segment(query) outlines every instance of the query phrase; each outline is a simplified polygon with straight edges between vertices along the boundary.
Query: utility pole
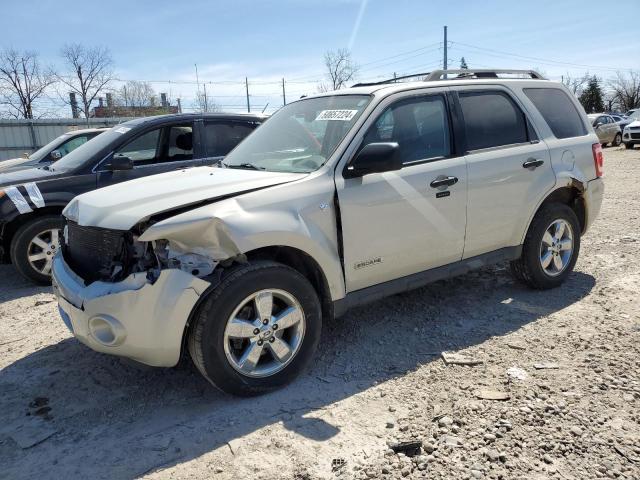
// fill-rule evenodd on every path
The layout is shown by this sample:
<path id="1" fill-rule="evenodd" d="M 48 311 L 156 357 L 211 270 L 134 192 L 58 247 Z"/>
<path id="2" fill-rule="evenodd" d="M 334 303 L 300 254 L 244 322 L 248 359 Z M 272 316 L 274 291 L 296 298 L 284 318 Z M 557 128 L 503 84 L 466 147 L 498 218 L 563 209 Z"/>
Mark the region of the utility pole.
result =
<path id="1" fill-rule="evenodd" d="M 206 83 L 203 84 L 204 92 L 204 111 L 205 113 L 209 112 L 208 105 L 207 93 L 206 88 Z"/>
<path id="2" fill-rule="evenodd" d="M 393 73 L 394 83 L 396 83 L 396 81 L 397 73 L 395 72 Z"/>
<path id="3" fill-rule="evenodd" d="M 447 27 L 445 24 L 444 29 L 444 46 L 443 55 L 444 53 L 443 60 L 443 70 L 447 70 L 448 68 L 447 50 L 448 46 L 447 33 Z M 444 78 L 446 79 L 447 75 L 445 74 Z"/>
<path id="4" fill-rule="evenodd" d="M 247 112 L 250 113 L 250 103 L 249 94 L 248 83 L 248 79 L 249 78 L 245 77 L 246 96 L 247 106 Z"/>
<path id="5" fill-rule="evenodd" d="M 194 64 L 195 68 L 196 77 L 197 85 L 197 98 L 199 104 L 200 102 L 199 96 L 200 94 L 199 86 L 199 82 L 198 69 L 197 64 Z"/>
<path id="6" fill-rule="evenodd" d="M 286 104 L 286 99 L 285 84 L 285 80 L 286 79 L 282 78 L 282 90 L 283 102 L 283 106 L 287 105 Z"/>
<path id="7" fill-rule="evenodd" d="M 181 100 L 179 97 L 177 100 L 178 113 L 182 113 Z"/>

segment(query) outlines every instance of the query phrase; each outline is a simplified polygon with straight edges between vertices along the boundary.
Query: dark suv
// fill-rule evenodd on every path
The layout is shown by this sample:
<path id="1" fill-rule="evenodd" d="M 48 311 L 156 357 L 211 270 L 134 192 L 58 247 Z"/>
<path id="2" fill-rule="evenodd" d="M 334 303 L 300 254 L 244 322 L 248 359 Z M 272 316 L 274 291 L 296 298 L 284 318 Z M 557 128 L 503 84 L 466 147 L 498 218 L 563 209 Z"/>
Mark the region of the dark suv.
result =
<path id="1" fill-rule="evenodd" d="M 101 134 L 50 166 L 0 174 L 0 260 L 12 263 L 23 276 L 41 284 L 50 283 L 52 256 L 59 247 L 58 234 L 63 225 L 61 211 L 74 196 L 91 190 L 137 178 L 190 167 L 215 164 L 267 118 L 262 115 L 236 114 L 178 114 L 136 119 L 119 125 Z"/>

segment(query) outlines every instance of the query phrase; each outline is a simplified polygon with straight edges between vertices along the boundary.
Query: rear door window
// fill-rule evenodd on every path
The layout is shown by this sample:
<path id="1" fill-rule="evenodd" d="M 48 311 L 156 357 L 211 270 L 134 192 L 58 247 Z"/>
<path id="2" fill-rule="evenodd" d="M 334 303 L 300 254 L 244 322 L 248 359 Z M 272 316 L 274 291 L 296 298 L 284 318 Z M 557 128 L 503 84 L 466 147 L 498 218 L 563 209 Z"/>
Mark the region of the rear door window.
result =
<path id="1" fill-rule="evenodd" d="M 467 149 L 470 151 L 525 143 L 529 141 L 529 135 L 526 117 L 520 109 L 506 93 L 497 91 L 475 91 L 471 92 L 459 92 L 459 98 L 465 123 L 467 142 Z"/>
<path id="2" fill-rule="evenodd" d="M 230 151 L 253 131 L 257 125 L 249 123 L 235 122 L 226 123 L 222 122 L 206 122 L 204 130 L 205 134 L 205 145 L 207 157 L 215 157 L 226 156 Z"/>
<path id="3" fill-rule="evenodd" d="M 166 161 L 171 162 L 189 160 L 193 159 L 193 129 L 191 124 L 185 124 L 166 127 L 165 134 L 165 139 L 166 143 L 164 152 L 159 161 Z"/>
<path id="4" fill-rule="evenodd" d="M 524 90 L 525 95 L 529 98 L 546 121 L 555 137 L 560 139 L 583 136 L 587 134 L 587 131 L 580 115 L 574 104 L 563 90 L 556 88 L 529 88 Z"/>

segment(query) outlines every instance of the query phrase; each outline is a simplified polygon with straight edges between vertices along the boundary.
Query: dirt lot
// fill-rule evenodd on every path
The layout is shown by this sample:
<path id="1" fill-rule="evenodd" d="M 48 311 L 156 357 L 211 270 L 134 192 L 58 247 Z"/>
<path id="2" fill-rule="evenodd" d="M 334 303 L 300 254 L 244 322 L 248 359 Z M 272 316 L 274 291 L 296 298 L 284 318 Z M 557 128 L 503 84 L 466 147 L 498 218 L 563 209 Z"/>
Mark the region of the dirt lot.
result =
<path id="1" fill-rule="evenodd" d="M 91 351 L 72 339 L 60 320 L 49 288 L 35 288 L 20 280 L 9 266 L 0 269 L 0 478 L 213 478 L 217 479 L 418 478 L 590 479 L 595 478 L 640 479 L 640 186 L 640 151 L 606 150 L 606 196 L 601 215 L 584 240 L 577 268 L 563 288 L 545 292 L 531 291 L 512 283 L 504 264 L 363 307 L 326 326 L 317 361 L 310 372 L 287 389 L 259 398 L 237 399 L 216 392 L 189 366 L 163 370 L 143 369 Z M 421 440 L 422 453 L 411 458 L 391 452 L 387 446 L 398 440 Z M 446 365 L 439 354 L 444 350 L 462 353 L 482 363 L 472 366 Z M 507 401 L 479 399 L 486 391 L 506 394 Z"/>

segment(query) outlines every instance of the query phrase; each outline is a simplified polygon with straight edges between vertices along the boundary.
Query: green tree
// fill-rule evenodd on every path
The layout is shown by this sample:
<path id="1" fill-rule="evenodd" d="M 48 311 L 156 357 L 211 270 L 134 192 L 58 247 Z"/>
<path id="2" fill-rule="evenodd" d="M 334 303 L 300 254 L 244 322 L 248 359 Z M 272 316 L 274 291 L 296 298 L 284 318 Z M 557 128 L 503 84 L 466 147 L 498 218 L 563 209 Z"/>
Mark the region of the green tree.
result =
<path id="1" fill-rule="evenodd" d="M 468 69 L 468 66 L 466 61 L 464 57 L 462 57 L 460 61 L 460 69 L 464 69 L 464 70 Z"/>
<path id="2" fill-rule="evenodd" d="M 580 95 L 579 100 L 587 113 L 596 113 L 604 111 L 604 104 L 603 99 L 604 95 L 598 78 L 595 75 L 589 78 L 587 86 Z"/>

